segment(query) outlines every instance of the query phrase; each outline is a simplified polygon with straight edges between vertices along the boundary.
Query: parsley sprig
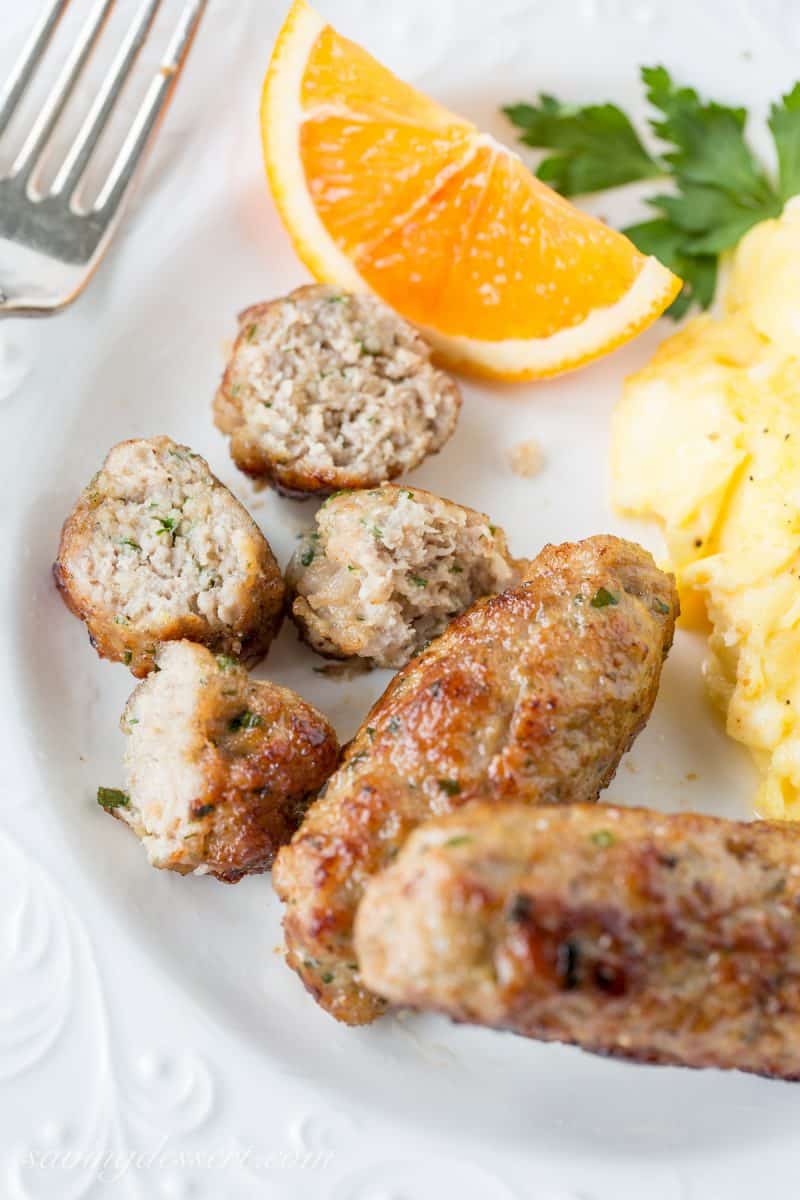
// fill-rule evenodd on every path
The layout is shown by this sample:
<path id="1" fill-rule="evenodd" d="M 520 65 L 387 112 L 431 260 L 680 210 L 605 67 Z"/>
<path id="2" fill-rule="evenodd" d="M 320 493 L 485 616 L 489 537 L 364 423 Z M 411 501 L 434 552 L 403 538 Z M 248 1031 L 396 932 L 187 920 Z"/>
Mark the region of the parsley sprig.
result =
<path id="1" fill-rule="evenodd" d="M 770 108 L 768 123 L 776 147 L 778 176 L 773 181 L 753 153 L 745 137 L 746 110 L 703 100 L 693 88 L 678 86 L 663 66 L 641 68 L 648 101 L 657 113 L 649 123 L 662 148 L 653 154 L 646 148 L 629 117 L 615 104 L 571 106 L 543 93 L 536 104 L 519 103 L 503 110 L 520 131 L 520 140 L 529 146 L 552 151 L 539 165 L 536 175 L 566 196 L 599 191 L 636 181 L 668 179 L 673 187 L 646 200 L 657 216 L 623 230 L 643 253 L 654 255 L 684 279 L 684 287 L 668 311 L 679 318 L 695 303 L 706 309 L 713 300 L 719 255 L 737 244 L 746 231 L 762 220 L 779 215 L 786 200 L 800 192 L 800 82 Z"/>

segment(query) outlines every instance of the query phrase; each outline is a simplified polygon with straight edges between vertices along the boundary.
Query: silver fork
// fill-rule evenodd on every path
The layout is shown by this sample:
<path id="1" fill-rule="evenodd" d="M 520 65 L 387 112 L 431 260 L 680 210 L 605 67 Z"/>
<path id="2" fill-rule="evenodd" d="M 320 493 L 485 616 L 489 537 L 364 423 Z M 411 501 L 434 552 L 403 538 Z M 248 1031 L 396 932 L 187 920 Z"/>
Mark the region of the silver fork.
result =
<path id="1" fill-rule="evenodd" d="M 143 0 L 46 195 L 35 190 L 35 176 L 52 134 L 112 10 L 115 0 L 96 0 L 7 175 L 0 179 L 0 315 L 47 315 L 62 309 L 82 291 L 109 246 L 135 175 L 179 77 L 207 0 L 192 0 L 184 6 L 162 60 L 93 205 L 87 209 L 79 207 L 76 195 L 93 153 L 150 30 L 162 0 Z M 0 139 L 4 133 L 31 81 L 69 0 L 50 0 L 0 94 Z"/>

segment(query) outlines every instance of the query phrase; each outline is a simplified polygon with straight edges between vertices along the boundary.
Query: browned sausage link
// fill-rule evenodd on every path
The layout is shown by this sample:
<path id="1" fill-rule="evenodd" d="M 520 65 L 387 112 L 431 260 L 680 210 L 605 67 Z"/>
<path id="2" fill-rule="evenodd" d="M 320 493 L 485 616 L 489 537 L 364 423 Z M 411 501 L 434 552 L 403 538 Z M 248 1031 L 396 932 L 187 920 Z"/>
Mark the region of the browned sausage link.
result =
<path id="1" fill-rule="evenodd" d="M 359 910 L 356 933 L 358 959 L 365 983 L 393 1003 L 443 1011 L 455 1019 L 510 1030 L 531 1038 L 575 1043 L 588 1050 L 650 1062 L 739 1069 L 789 1079 L 800 1078 L 800 837 L 797 825 L 745 824 L 704 816 L 588 806 L 536 811 L 515 803 L 491 806 L 479 804 L 426 825 L 413 835 L 395 864 L 371 882 Z"/>
<path id="2" fill-rule="evenodd" d="M 342 766 L 312 808 L 290 846 L 279 853 L 272 876 L 287 907 L 284 923 L 289 962 L 318 1001 L 337 1018 L 353 1024 L 366 1023 L 379 1014 L 383 1006 L 358 980 L 352 944 L 353 917 L 367 880 L 394 858 L 410 832 L 422 821 L 461 806 L 466 800 L 525 797 L 530 802 L 556 803 L 594 800 L 648 717 L 657 691 L 662 661 L 671 643 L 678 604 L 673 578 L 659 571 L 645 550 L 616 538 L 599 536 L 576 544 L 546 547 L 530 567 L 526 584 L 469 610 L 396 676 L 351 743 Z"/>

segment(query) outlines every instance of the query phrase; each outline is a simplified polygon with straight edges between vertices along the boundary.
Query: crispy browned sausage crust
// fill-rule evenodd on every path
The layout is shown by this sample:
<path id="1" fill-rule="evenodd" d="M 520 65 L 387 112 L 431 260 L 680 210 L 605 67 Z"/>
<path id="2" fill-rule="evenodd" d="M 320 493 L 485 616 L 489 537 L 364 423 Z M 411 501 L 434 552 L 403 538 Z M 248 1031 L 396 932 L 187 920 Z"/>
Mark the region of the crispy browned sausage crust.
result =
<path id="1" fill-rule="evenodd" d="M 205 647 L 181 640 L 163 645 L 158 652 L 158 669 L 134 690 L 123 714 L 120 725 L 127 738 L 125 757 L 128 803 L 111 809 L 112 815 L 128 824 L 145 844 L 152 865 L 183 873 L 208 873 L 225 882 L 235 882 L 247 874 L 268 870 L 278 849 L 296 831 L 311 797 L 334 771 L 340 754 L 336 734 L 324 716 L 294 692 L 269 681 L 250 679 L 245 669 L 232 659 L 212 655 Z"/>
<path id="2" fill-rule="evenodd" d="M 800 1078 L 800 831 L 796 825 L 735 822 L 704 816 L 589 806 L 534 812 L 520 804 L 493 806 L 479 804 L 426 825 L 413 835 L 394 864 L 370 883 L 358 913 L 356 936 L 358 959 L 365 982 L 395 1004 L 440 1010 L 459 1020 L 511 1030 L 528 1037 L 578 1044 L 588 1050 L 647 1062 L 737 1069 L 788 1079 Z"/>
<path id="3" fill-rule="evenodd" d="M 206 748 L 208 788 L 204 803 L 213 805 L 204 855 L 217 879 L 234 883 L 246 874 L 262 872 L 270 868 L 278 849 L 287 842 L 300 823 L 310 798 L 333 772 L 340 756 L 336 734 L 323 715 L 291 690 L 267 681 L 252 681 L 248 708 L 261 719 L 260 729 L 231 734 L 227 728 Z"/>
<path id="4" fill-rule="evenodd" d="M 284 922 L 289 962 L 318 1001 L 338 1019 L 354 1024 L 372 1021 L 383 1005 L 359 983 L 352 945 L 353 917 L 367 880 L 394 858 L 410 831 L 427 818 L 453 810 L 469 800 L 523 797 L 531 803 L 591 802 L 611 779 L 620 758 L 648 718 L 657 692 L 662 661 L 671 644 L 678 601 L 674 583 L 640 547 L 613 537 L 595 537 L 579 543 L 546 547 L 531 565 L 525 585 L 472 607 L 396 676 L 351 743 L 344 762 L 310 810 L 292 843 L 278 854 L 272 878 L 287 907 Z"/>

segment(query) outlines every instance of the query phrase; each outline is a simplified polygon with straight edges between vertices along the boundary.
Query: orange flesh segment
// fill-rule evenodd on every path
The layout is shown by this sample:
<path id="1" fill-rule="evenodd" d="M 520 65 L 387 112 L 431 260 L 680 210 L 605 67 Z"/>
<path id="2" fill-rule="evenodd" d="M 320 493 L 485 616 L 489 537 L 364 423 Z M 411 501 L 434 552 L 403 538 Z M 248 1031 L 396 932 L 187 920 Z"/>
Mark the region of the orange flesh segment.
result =
<path id="1" fill-rule="evenodd" d="M 337 116 L 307 119 L 301 128 L 300 151 L 312 200 L 319 216 L 331 237 L 350 258 L 358 262 L 371 246 L 382 239 L 397 220 L 408 216 L 423 198 L 433 193 L 471 151 L 471 143 L 461 135 L 449 136 L 416 124 L 392 125 Z M 368 176 L 370 186 L 363 186 Z"/>
<path id="2" fill-rule="evenodd" d="M 356 43 L 340 35 L 331 26 L 325 26 L 315 42 L 304 69 L 301 92 L 301 108 L 307 113 L 331 108 L 364 119 L 423 125 L 432 130 L 475 132 L 474 126 L 453 114 L 391 73 Z"/>
<path id="3" fill-rule="evenodd" d="M 433 325 L 443 333 L 491 339 L 543 337 L 582 322 L 594 309 L 610 304 L 628 290 L 645 261 L 622 236 L 576 211 L 568 203 L 535 180 L 517 158 L 482 147 L 468 165 L 452 177 L 402 227 L 385 238 L 370 257 L 356 260 L 360 274 L 374 290 L 416 322 Z M 414 263 L 409 274 L 401 274 L 402 263 Z"/>
<path id="4" fill-rule="evenodd" d="M 646 260 L 627 239 L 580 211 L 537 180 L 515 155 L 482 139 L 473 126 L 457 119 L 385 70 L 358 46 L 325 27 L 311 51 L 304 75 L 301 99 L 306 118 L 301 129 L 300 153 L 313 205 L 333 241 L 353 261 L 366 284 L 411 320 L 445 333 L 487 340 L 541 338 L 582 323 L 593 310 L 612 304 L 630 288 Z"/>

